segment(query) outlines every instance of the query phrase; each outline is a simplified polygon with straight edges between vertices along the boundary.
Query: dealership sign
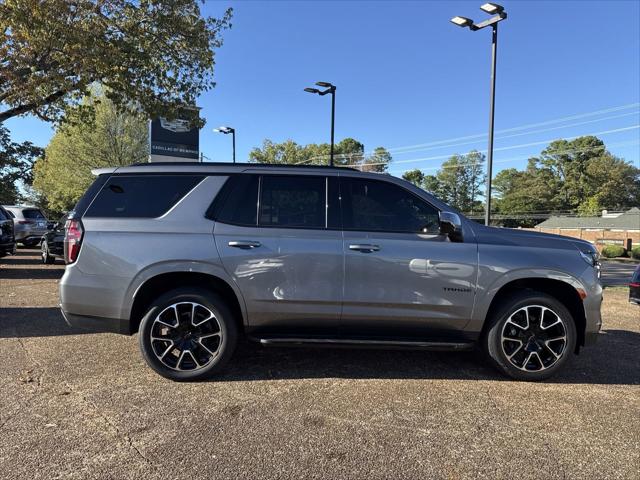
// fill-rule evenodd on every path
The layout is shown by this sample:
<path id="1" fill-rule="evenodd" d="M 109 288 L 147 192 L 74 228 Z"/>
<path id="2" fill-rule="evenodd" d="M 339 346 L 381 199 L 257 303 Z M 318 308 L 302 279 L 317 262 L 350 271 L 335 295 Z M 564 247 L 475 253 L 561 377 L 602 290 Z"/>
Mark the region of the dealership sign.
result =
<path id="1" fill-rule="evenodd" d="M 199 129 L 196 127 L 192 128 L 188 120 L 178 119 L 170 120 L 160 117 L 150 121 L 150 161 L 185 161 L 198 160 L 199 154 Z"/>

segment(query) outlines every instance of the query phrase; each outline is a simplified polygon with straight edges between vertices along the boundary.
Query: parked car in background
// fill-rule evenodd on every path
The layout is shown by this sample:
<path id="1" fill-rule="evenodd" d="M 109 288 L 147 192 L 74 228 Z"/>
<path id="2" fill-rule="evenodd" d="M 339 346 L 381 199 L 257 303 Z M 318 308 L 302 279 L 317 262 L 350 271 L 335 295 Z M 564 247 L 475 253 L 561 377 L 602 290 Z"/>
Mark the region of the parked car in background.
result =
<path id="1" fill-rule="evenodd" d="M 20 243 L 27 247 L 32 247 L 39 244 L 42 236 L 47 232 L 47 225 L 48 221 L 46 217 L 39 208 L 32 206 L 14 206 L 3 205 L 4 209 L 13 217 L 15 239 L 17 243 Z"/>
<path id="2" fill-rule="evenodd" d="M 15 253 L 16 247 L 14 232 L 14 224 L 10 213 L 0 206 L 0 257 Z"/>
<path id="3" fill-rule="evenodd" d="M 41 254 L 42 262 L 46 264 L 53 264 L 57 258 L 64 260 L 64 245 L 65 225 L 67 218 L 67 214 L 64 214 L 57 223 L 49 222 L 50 227 L 47 233 L 42 236 L 41 245 Z"/>
<path id="4" fill-rule="evenodd" d="M 601 327 L 602 288 L 599 281 L 597 249 L 589 242 L 557 235 L 489 227 L 475 223 L 425 191 L 400 178 L 344 168 L 240 164 L 147 164 L 97 170 L 98 177 L 78 203 L 66 222 L 65 247 L 66 270 L 60 284 L 61 309 L 68 324 L 97 330 L 132 334 L 138 332 L 142 356 L 154 371 L 173 380 L 194 380 L 216 375 L 231 358 L 239 335 L 267 346 L 308 345 L 464 350 L 478 346 L 494 366 L 507 375 L 520 380 L 542 380 L 559 371 L 580 347 L 594 343 Z"/>
<path id="5" fill-rule="evenodd" d="M 636 268 L 629 285 L 629 301 L 636 304 L 640 305 L 640 264 Z"/>

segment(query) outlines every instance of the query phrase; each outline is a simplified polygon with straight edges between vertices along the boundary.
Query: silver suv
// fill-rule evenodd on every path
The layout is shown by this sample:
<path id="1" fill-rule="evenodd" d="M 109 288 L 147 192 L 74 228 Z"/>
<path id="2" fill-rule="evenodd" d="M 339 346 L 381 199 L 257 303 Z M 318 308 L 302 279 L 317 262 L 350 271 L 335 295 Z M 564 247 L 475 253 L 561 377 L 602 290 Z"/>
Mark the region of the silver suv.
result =
<path id="1" fill-rule="evenodd" d="M 9 205 L 3 205 L 4 209 L 11 215 L 14 223 L 14 227 L 15 241 L 21 243 L 25 246 L 30 247 L 34 246 L 40 243 L 41 237 L 47 232 L 48 220 L 39 208 L 31 206 Z"/>
<path id="2" fill-rule="evenodd" d="M 464 350 L 479 346 L 495 367 L 515 379 L 538 380 L 554 375 L 582 345 L 593 343 L 600 329 L 602 292 L 597 251 L 590 243 L 561 236 L 483 226 L 469 220 L 433 196 L 399 178 L 341 168 L 234 164 L 144 164 L 101 170 L 67 222 L 65 240 L 66 271 L 60 284 L 61 308 L 69 324 L 104 331 L 132 334 L 139 332 L 140 351 L 151 369 L 173 380 L 191 380 L 213 376 L 230 359 L 240 335 L 265 345 L 321 345 Z"/>

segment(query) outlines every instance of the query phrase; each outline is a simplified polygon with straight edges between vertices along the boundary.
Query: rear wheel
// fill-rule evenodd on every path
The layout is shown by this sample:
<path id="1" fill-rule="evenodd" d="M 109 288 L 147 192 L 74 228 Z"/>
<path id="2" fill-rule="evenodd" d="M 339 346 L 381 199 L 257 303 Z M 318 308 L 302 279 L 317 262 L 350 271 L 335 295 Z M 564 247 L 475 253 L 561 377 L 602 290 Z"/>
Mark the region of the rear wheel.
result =
<path id="1" fill-rule="evenodd" d="M 46 241 L 43 241 L 41 245 L 41 254 L 42 262 L 45 264 L 53 264 L 55 261 L 55 257 L 51 256 L 50 251 L 49 253 L 48 245 Z"/>
<path id="2" fill-rule="evenodd" d="M 514 379 L 534 381 L 546 379 L 553 375 L 565 365 L 575 348 L 577 336 L 574 320 L 566 307 L 553 297 L 540 292 L 524 291 L 505 302 L 497 310 L 490 326 L 483 340 L 485 352 L 495 367 Z"/>
<path id="3" fill-rule="evenodd" d="M 200 288 L 182 288 L 168 292 L 157 299 L 151 306 L 142 320 L 139 331 L 139 343 L 143 357 L 149 366 L 162 376 L 179 381 L 191 381 L 209 378 L 219 373 L 232 356 L 237 340 L 237 327 L 233 317 L 225 301 L 216 294 Z"/>

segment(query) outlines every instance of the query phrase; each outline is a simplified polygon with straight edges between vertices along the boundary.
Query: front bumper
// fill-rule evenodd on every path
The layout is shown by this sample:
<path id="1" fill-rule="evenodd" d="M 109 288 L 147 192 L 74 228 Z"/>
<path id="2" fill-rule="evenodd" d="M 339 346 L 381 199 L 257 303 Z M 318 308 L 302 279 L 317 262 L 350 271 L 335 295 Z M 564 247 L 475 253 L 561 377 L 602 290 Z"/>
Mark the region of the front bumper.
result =
<path id="1" fill-rule="evenodd" d="M 116 333 L 130 335 L 129 326 L 128 320 L 118 319 L 97 317 L 77 315 L 66 312 L 60 307 L 61 311 L 66 323 L 73 328 L 78 328 L 93 333 Z"/>

